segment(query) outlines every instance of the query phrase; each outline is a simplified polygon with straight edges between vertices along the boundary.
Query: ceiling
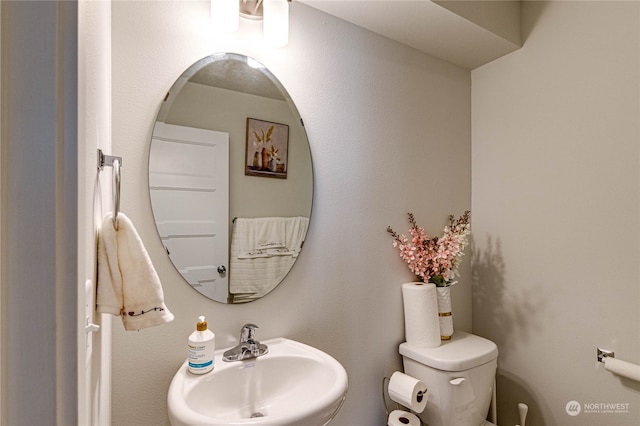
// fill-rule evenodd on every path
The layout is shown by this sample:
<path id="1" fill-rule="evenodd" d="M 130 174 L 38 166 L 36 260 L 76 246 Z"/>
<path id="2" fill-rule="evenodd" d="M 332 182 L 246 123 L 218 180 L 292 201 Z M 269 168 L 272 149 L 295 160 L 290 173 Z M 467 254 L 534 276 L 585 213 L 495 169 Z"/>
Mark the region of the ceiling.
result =
<path id="1" fill-rule="evenodd" d="M 189 79 L 190 82 L 221 88 L 228 90 L 247 93 L 253 95 L 285 101 L 286 100 L 281 90 L 273 81 L 274 77 L 260 64 L 255 61 L 253 66 L 249 63 L 250 59 L 239 55 L 227 55 L 227 57 L 222 57 L 217 60 L 210 61 L 204 66 L 196 71 Z"/>
<path id="2" fill-rule="evenodd" d="M 321 11 L 431 55 L 442 59 L 467 69 L 473 69 L 520 48 L 520 1 L 509 0 L 497 1 L 474 0 L 468 1 L 394 0 L 296 0 Z"/>
<path id="3" fill-rule="evenodd" d="M 483 0 L 464 0 L 442 1 L 420 0 L 295 0 L 331 15 L 431 55 L 455 64 L 466 69 L 473 69 L 520 48 L 520 1 L 508 0 L 491 1 Z M 223 58 L 219 58 L 211 57 L 192 67 L 182 76 L 183 84 L 187 81 L 283 100 L 281 91 L 271 80 L 269 74 L 262 67 L 250 66 L 244 58 Z"/>

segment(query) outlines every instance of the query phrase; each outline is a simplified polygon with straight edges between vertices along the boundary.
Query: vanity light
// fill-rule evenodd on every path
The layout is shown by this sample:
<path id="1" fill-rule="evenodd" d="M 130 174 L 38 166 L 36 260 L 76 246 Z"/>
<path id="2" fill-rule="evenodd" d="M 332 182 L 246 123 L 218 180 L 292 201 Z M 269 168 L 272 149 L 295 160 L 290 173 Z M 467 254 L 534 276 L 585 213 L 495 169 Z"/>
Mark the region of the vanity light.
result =
<path id="1" fill-rule="evenodd" d="M 211 13 L 211 24 L 215 31 L 220 32 L 234 32 L 238 30 L 239 24 L 239 5 L 237 0 L 211 0 L 211 5 L 210 9 Z"/>
<path id="2" fill-rule="evenodd" d="M 264 11 L 263 32 L 263 36 L 265 43 L 273 47 L 283 47 L 288 43 L 289 21 L 289 0 L 264 0 Z"/>
<path id="3" fill-rule="evenodd" d="M 237 30 L 239 25 L 239 16 L 249 19 L 263 21 L 263 38 L 266 44 L 272 47 L 283 47 L 288 43 L 289 21 L 289 2 L 292 0 L 211 0 L 211 20 L 212 24 L 217 31 L 229 32 L 233 32 Z"/>

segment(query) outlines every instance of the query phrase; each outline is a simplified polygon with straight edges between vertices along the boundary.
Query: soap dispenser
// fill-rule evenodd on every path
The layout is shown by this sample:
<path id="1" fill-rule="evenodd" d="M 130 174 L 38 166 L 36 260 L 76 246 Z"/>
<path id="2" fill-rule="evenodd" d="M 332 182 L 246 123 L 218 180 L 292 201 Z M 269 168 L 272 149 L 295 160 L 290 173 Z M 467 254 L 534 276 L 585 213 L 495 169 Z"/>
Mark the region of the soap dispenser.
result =
<path id="1" fill-rule="evenodd" d="M 215 339 L 215 334 L 207 329 L 207 323 L 204 316 L 199 316 L 195 331 L 189 336 L 188 343 L 188 368 L 191 373 L 198 374 L 203 374 L 211 371 L 214 367 Z"/>

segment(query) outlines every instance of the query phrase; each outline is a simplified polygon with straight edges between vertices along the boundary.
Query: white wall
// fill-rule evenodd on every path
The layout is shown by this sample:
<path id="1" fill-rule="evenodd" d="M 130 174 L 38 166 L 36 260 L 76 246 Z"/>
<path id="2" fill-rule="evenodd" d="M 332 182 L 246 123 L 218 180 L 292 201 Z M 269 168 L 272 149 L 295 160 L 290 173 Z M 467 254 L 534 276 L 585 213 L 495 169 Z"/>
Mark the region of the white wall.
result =
<path id="1" fill-rule="evenodd" d="M 500 349 L 498 391 L 500 425 L 518 424 L 516 402 L 525 401 L 531 408 L 527 425 L 631 425 L 640 423 L 640 386 L 613 376 L 596 363 L 596 347 L 614 350 L 618 358 L 638 363 L 640 359 L 640 278 L 639 265 L 640 135 L 640 2 L 536 2 L 523 3 L 523 49 L 472 71 L 472 154 L 474 262 L 473 331 L 494 340 Z M 628 413 L 587 413 L 583 404 L 628 403 Z M 572 399 L 582 404 L 582 413 L 574 417 L 567 414 L 564 407 Z"/>
<path id="2" fill-rule="evenodd" d="M 78 425 L 111 425 L 110 415 L 111 397 L 110 381 L 111 373 L 111 318 L 106 315 L 103 320 L 95 311 L 95 303 L 97 230 L 104 214 L 112 209 L 112 168 L 105 167 L 100 174 L 97 169 L 97 148 L 101 149 L 105 155 L 112 155 L 111 138 L 111 25 L 110 1 L 84 1 L 78 2 L 78 198 L 79 202 L 78 229 L 78 302 L 77 311 L 79 332 L 78 337 Z M 86 334 L 83 329 L 87 323 L 100 324 L 99 332 Z M 90 290 L 85 292 L 85 284 L 88 280 Z"/>
<path id="3" fill-rule="evenodd" d="M 261 47 L 258 24 L 243 21 L 241 32 L 212 39 L 206 28 L 209 12 L 208 1 L 191 2 L 113 2 L 113 127 L 114 151 L 123 156 L 122 207 L 137 227 L 163 280 L 167 305 L 177 317 L 174 322 L 147 330 L 125 333 L 120 324 L 114 323 L 113 425 L 166 424 L 166 393 L 172 376 L 186 356 L 186 340 L 199 314 L 206 314 L 219 348 L 235 344 L 243 322 L 259 324 L 258 339 L 286 336 L 315 346 L 333 355 L 346 367 L 350 381 L 349 395 L 334 425 L 386 425 L 380 392 L 381 378 L 401 367 L 396 345 L 403 341 L 403 320 L 400 284 L 414 279 L 393 248 L 385 227 L 407 230 L 406 212 L 413 211 L 420 223 L 433 233 L 440 233 L 449 213 L 459 214 L 470 207 L 470 73 L 341 21 L 296 2 L 291 5 L 291 29 L 289 46 L 274 51 Z M 302 255 L 285 281 L 267 297 L 247 305 L 227 306 L 203 298 L 181 280 L 165 255 L 154 228 L 147 187 L 147 159 L 152 126 L 164 94 L 183 70 L 201 57 L 217 51 L 231 51 L 251 55 L 266 65 L 281 81 L 294 100 L 304 120 L 311 144 L 315 178 L 314 208 L 309 233 Z M 471 330 L 470 261 L 463 264 L 461 283 L 454 288 L 454 314 L 457 328 Z"/>

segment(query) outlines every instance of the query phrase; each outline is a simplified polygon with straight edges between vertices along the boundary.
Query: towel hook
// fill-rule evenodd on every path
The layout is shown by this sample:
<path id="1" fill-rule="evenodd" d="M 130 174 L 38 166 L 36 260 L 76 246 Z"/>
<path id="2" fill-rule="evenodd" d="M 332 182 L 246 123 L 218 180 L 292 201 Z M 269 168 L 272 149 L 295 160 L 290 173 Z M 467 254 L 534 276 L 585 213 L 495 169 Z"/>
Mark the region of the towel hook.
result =
<path id="1" fill-rule="evenodd" d="M 113 221 L 114 229 L 118 231 L 118 215 L 120 208 L 120 193 L 121 175 L 120 168 L 122 164 L 122 158 L 115 156 L 105 155 L 100 148 L 98 150 L 98 169 L 101 170 L 106 166 L 113 168 L 113 200 L 114 208 Z"/>

